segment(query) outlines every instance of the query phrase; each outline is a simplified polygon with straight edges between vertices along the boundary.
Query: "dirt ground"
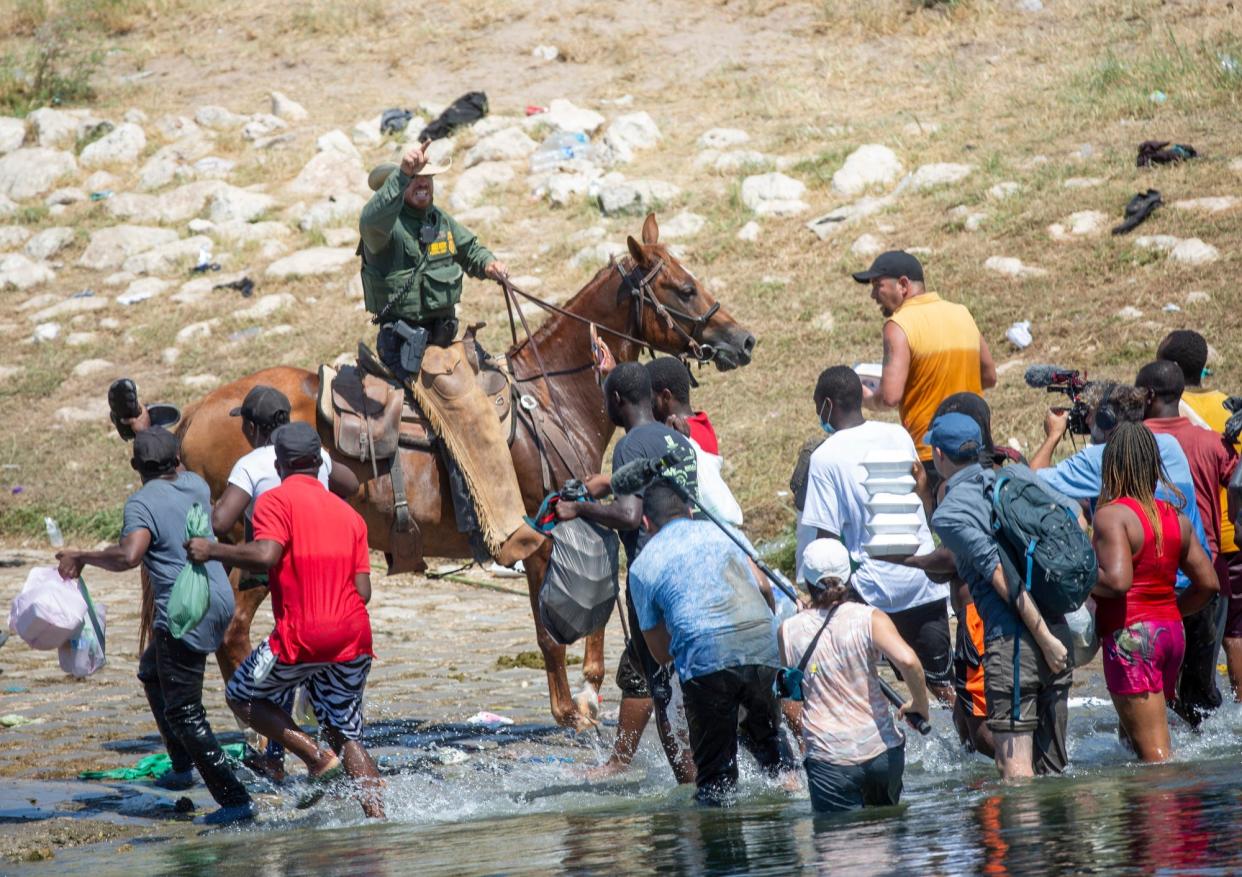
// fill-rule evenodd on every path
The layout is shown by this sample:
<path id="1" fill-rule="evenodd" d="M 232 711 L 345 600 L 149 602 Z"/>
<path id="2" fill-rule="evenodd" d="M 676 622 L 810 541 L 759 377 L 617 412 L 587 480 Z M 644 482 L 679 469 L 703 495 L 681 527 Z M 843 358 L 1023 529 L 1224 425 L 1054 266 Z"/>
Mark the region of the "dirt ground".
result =
<path id="1" fill-rule="evenodd" d="M 132 806 L 109 807 L 107 801 L 91 801 L 85 784 L 47 783 L 75 779 L 80 771 L 128 767 L 149 752 L 160 751 L 157 732 L 136 676 L 140 585 L 137 572 L 114 574 L 88 569 L 85 578 L 95 601 L 107 610 L 108 661 L 102 671 L 82 681 L 61 672 L 55 652 L 33 651 L 14 635 L 0 650 L 0 716 L 18 715 L 32 723 L 0 729 L 0 775 L 10 791 L 0 794 L 0 859 L 37 860 L 58 847 L 148 834 L 151 827 Z M 545 675 L 536 647 L 524 579 L 500 579 L 474 568 L 462 575 L 489 587 L 412 576 L 376 577 L 370 612 L 377 657 L 367 686 L 367 722 L 421 719 L 460 723 L 482 710 L 498 713 L 520 724 L 550 725 Z M 0 604 L 7 605 L 33 566 L 53 564 L 51 553 L 0 548 Z M 223 738 L 238 739 L 237 726 L 223 699 L 223 680 L 210 658 L 203 697 L 214 730 Z M 618 694 L 611 677 L 624 639 L 614 614 L 605 644 L 607 673 L 602 695 L 604 716 L 615 716 Z M 271 611 L 265 603 L 252 629 L 256 637 L 271 630 Z M 571 688 L 581 688 L 580 665 L 569 667 Z M 86 818 L 54 818 L 60 812 L 77 810 Z M 114 810 L 119 821 L 101 821 L 94 816 Z M 572 647 L 570 660 L 581 661 L 582 648 Z M 98 783 L 98 796 L 113 791 L 106 783 Z"/>

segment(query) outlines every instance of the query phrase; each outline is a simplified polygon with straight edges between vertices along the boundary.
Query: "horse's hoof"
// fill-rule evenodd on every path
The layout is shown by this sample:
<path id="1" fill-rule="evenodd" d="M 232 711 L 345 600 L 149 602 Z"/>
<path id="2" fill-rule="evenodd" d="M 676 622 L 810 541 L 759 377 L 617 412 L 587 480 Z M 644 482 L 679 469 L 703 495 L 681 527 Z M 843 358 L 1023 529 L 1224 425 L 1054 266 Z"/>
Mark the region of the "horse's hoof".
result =
<path id="1" fill-rule="evenodd" d="M 588 682 L 584 684 L 584 688 L 573 697 L 579 714 L 586 717 L 593 726 L 599 723 L 600 705 L 600 696 L 596 688 Z"/>

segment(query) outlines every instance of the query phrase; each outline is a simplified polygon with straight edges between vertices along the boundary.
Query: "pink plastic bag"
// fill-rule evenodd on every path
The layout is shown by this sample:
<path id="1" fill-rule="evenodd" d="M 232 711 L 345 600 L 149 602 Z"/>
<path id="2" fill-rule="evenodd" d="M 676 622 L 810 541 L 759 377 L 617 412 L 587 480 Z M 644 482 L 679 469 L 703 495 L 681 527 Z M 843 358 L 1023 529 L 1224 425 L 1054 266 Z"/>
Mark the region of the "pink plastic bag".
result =
<path id="1" fill-rule="evenodd" d="M 80 629 L 87 617 L 87 607 L 75 581 L 62 579 L 55 567 L 35 567 L 30 571 L 22 590 L 12 601 L 9 618 L 9 629 L 34 649 L 45 650 L 56 649 L 68 642 Z"/>

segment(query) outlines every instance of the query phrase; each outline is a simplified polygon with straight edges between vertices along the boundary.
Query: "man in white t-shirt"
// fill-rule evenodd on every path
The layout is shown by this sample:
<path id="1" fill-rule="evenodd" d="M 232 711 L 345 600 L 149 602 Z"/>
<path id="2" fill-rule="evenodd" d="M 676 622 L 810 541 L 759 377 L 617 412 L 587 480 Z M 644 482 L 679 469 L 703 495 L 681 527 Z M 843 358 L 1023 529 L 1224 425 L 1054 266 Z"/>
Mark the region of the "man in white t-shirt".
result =
<path id="1" fill-rule="evenodd" d="M 864 458 L 872 451 L 898 452 L 908 457 L 920 490 L 925 487 L 915 447 L 907 431 L 899 425 L 865 419 L 862 413 L 862 385 L 855 371 L 844 365 L 828 368 L 819 376 L 814 397 L 817 413 L 828 437 L 811 456 L 805 504 L 800 522 L 804 529 L 814 528 L 818 537 L 838 538 L 846 545 L 857 568 L 851 585 L 868 604 L 885 612 L 920 658 L 929 688 L 941 701 L 951 702 L 954 697 L 952 651 L 948 622 L 948 584 L 933 582 L 923 571 L 875 559 L 862 548 L 868 540 Z M 917 508 L 919 553 L 932 551 L 934 547 L 924 508 Z"/>
<path id="2" fill-rule="evenodd" d="M 227 538 L 240 522 L 244 522 L 243 539 L 234 541 L 253 541 L 251 523 L 257 499 L 265 492 L 282 484 L 276 469 L 275 449 L 270 436 L 279 427 L 290 422 L 291 405 L 287 397 L 277 389 L 263 384 L 251 389 L 240 406 L 229 412 L 232 416 L 241 418 L 241 430 L 253 450 L 238 460 L 231 471 L 225 491 L 213 506 L 211 520 L 213 531 L 219 539 Z M 358 490 L 359 482 L 353 472 L 343 465 L 334 466 L 326 450 L 321 449 L 322 463 L 317 473 L 318 481 L 346 501 Z M 264 762 L 248 765 L 276 779 L 283 778 L 283 747 L 269 741 Z M 243 571 L 238 590 L 267 587 L 267 575 Z M 244 617 L 245 607 L 255 605 L 247 601 L 238 603 L 231 626 L 243 626 L 248 631 L 251 619 Z M 280 705 L 291 714 L 294 710 L 293 696 Z"/>

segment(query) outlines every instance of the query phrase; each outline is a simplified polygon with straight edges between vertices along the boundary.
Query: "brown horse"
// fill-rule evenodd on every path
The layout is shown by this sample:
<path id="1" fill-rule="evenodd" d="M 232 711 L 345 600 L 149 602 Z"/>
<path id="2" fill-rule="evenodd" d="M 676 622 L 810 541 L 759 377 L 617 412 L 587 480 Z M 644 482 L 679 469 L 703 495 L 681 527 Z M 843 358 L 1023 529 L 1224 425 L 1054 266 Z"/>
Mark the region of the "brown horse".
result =
<path id="1" fill-rule="evenodd" d="M 545 473 L 556 486 L 568 478 L 598 472 L 613 431 L 593 369 L 588 322 L 597 325 L 619 361 L 636 361 L 641 347 L 632 340 L 617 340 L 607 330 L 627 335 L 657 350 L 678 355 L 694 353 L 725 371 L 748 364 L 756 338 L 733 319 L 659 241 L 655 215 L 647 216 L 640 241 L 627 238 L 633 266 L 627 270 L 615 264 L 601 270 L 564 308 L 567 314 L 555 313 L 533 332 L 533 339 L 509 350 L 509 363 L 520 393 L 535 399 L 544 427 L 564 425 L 566 436 L 558 443 L 571 445 L 569 454 L 539 453 L 544 440 L 532 434 L 529 418 L 522 417 L 511 450 L 525 506 L 532 515 L 545 495 Z M 261 371 L 219 388 L 186 410 L 180 429 L 184 465 L 204 477 L 216 498 L 224 491 L 232 465 L 250 449 L 230 412 L 253 386 L 263 383 L 280 389 L 291 401 L 293 419 L 317 423 L 318 374 L 291 367 L 277 367 Z M 445 468 L 438 454 L 403 450 L 409 506 L 420 532 L 424 552 L 431 557 L 470 558 L 468 536 L 457 531 Z M 591 723 L 573 701 L 566 674 L 565 649 L 550 637 L 538 618 L 537 601 L 551 546 L 527 559 L 525 566 L 538 643 L 544 657 L 553 717 L 559 724 L 582 729 Z M 319 428 L 334 463 L 354 470 L 362 486 L 351 502 L 367 522 L 371 548 L 392 554 L 391 495 L 385 508 L 370 466 L 342 457 L 332 445 L 331 426 Z M 217 657 L 226 679 L 250 651 L 249 627 L 267 591 L 261 588 L 237 593 L 235 616 Z M 603 630 L 588 636 L 583 676 L 598 692 L 603 676 Z M 549 378 L 541 377 L 540 354 Z M 584 466 L 585 471 L 571 472 L 569 466 Z"/>

